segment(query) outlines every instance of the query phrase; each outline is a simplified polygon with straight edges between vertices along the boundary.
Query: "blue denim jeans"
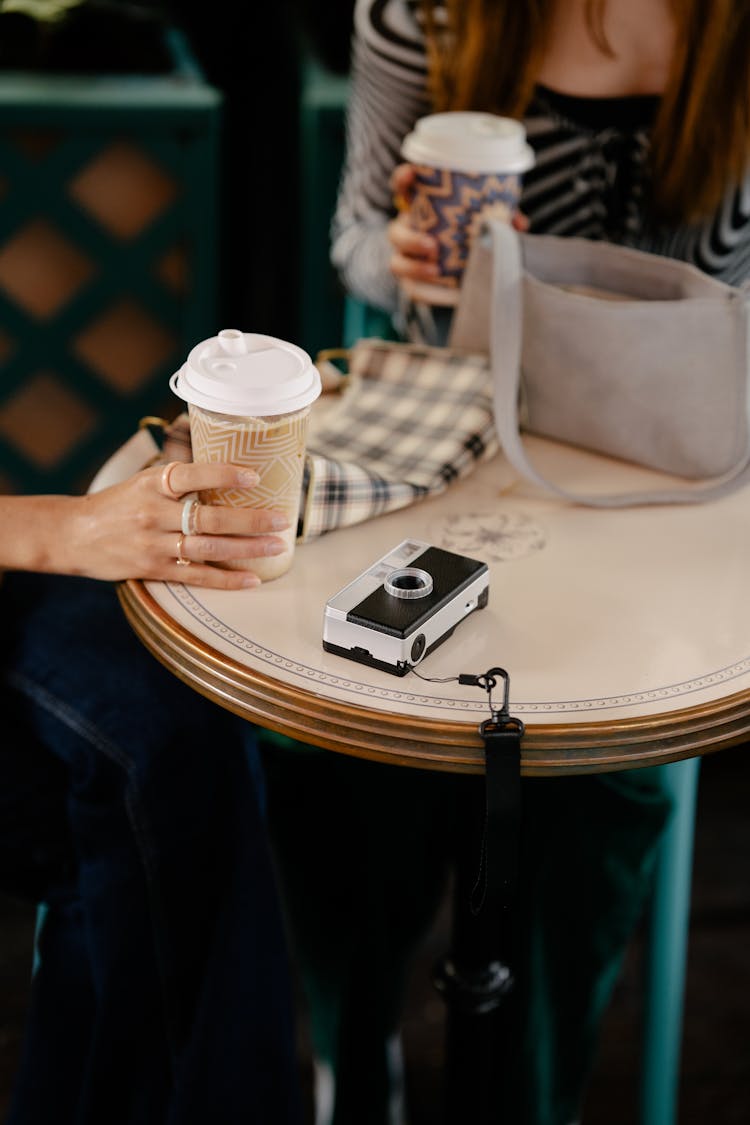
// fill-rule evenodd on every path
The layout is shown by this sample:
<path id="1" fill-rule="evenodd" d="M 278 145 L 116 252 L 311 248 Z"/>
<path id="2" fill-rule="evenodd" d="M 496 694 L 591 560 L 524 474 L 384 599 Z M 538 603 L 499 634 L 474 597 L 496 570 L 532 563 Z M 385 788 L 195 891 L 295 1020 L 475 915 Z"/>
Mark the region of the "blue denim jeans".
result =
<path id="1" fill-rule="evenodd" d="M 250 1125 L 298 1125 L 300 1105 L 286 946 L 261 808 L 252 728 L 188 689 L 146 652 L 127 626 L 111 586 L 83 579 L 10 574 L 0 588 L 4 669 L 0 692 L 4 715 L 0 765 L 0 883 L 6 891 L 48 904 L 33 984 L 25 1044 L 7 1125 Z"/>

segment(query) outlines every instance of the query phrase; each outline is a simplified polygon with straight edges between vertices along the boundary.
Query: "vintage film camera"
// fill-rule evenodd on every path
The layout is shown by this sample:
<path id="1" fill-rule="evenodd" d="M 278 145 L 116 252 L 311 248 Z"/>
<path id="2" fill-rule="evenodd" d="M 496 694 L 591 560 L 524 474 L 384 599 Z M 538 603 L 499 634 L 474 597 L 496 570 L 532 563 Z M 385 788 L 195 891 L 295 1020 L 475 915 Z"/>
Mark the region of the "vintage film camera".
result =
<path id="1" fill-rule="evenodd" d="M 489 593 L 488 567 L 486 563 L 441 549 L 415 539 L 406 539 L 326 602 L 323 627 L 323 649 L 402 677 L 449 636 L 461 620 L 474 610 L 487 605 Z"/>

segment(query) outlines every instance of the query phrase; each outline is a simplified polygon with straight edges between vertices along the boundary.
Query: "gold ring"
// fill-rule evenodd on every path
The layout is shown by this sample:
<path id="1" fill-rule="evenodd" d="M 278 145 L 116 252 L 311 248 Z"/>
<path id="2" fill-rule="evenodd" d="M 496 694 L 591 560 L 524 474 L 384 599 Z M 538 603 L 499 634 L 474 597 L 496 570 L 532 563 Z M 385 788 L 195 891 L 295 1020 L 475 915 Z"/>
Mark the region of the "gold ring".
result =
<path id="1" fill-rule="evenodd" d="M 178 538 L 176 548 L 176 563 L 178 566 L 185 567 L 191 565 L 191 560 L 183 556 L 182 550 L 185 536 L 182 532 Z"/>
<path id="2" fill-rule="evenodd" d="M 177 500 L 181 497 L 180 493 L 175 492 L 171 486 L 170 479 L 172 471 L 180 462 L 173 461 L 165 465 L 162 471 L 160 479 L 160 485 L 162 493 L 171 499 Z"/>

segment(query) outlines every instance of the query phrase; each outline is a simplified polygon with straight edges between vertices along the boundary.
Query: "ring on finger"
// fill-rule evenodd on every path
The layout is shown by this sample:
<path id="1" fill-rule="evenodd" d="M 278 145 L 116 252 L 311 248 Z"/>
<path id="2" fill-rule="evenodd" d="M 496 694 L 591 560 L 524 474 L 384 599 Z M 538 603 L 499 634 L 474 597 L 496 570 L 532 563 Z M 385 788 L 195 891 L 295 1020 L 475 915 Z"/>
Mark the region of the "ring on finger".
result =
<path id="1" fill-rule="evenodd" d="M 162 470 L 160 478 L 160 488 L 163 494 L 171 499 L 176 500 L 181 499 L 181 493 L 177 492 L 172 488 L 170 479 L 173 469 L 181 463 L 175 461 L 167 463 Z"/>
<path id="2" fill-rule="evenodd" d="M 181 520 L 181 530 L 184 536 L 198 534 L 197 525 L 198 509 L 200 506 L 200 502 L 196 493 L 191 493 L 184 502 L 182 509 Z"/>
<path id="3" fill-rule="evenodd" d="M 183 555 L 183 546 L 185 538 L 185 534 L 181 533 L 177 539 L 176 550 L 176 562 L 177 566 L 186 567 L 191 565 L 191 560 L 187 558 Z"/>

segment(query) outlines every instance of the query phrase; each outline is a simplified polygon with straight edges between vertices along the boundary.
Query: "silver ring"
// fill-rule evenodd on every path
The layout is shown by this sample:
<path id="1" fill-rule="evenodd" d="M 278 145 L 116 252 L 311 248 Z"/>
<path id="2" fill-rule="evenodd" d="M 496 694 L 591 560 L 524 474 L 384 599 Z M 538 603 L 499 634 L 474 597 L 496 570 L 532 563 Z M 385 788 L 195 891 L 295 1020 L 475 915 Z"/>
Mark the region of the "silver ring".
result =
<path id="1" fill-rule="evenodd" d="M 181 533 L 178 538 L 176 546 L 176 566 L 186 567 L 191 565 L 191 560 L 183 556 L 182 550 L 185 537 L 185 533 Z"/>
<path id="2" fill-rule="evenodd" d="M 184 502 L 182 507 L 181 522 L 181 530 L 184 536 L 196 534 L 197 520 L 197 509 L 200 503 L 197 493 L 191 493 Z"/>

